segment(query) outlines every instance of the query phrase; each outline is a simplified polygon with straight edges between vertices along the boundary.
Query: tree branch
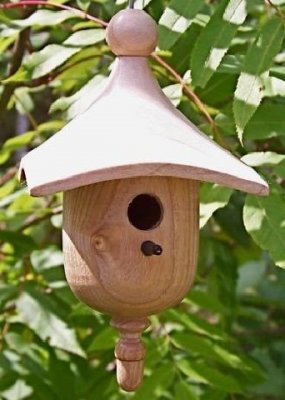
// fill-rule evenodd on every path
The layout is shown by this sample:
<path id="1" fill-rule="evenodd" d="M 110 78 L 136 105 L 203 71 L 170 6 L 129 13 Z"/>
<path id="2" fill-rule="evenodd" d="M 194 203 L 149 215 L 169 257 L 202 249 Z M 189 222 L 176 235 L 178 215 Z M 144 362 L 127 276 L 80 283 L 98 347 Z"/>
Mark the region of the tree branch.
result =
<path id="1" fill-rule="evenodd" d="M 29 110 L 27 110 L 25 105 L 19 97 L 19 96 L 15 95 L 17 94 L 15 92 L 14 95 L 15 98 L 21 106 L 25 113 L 31 125 L 34 130 L 37 130 L 38 126 L 37 122 Z"/>
<path id="2" fill-rule="evenodd" d="M 14 177 L 18 170 L 18 165 L 15 165 L 7 170 L 0 178 L 0 186 L 4 185 L 6 183 L 11 179 Z"/>
<path id="3" fill-rule="evenodd" d="M 107 27 L 108 23 L 83 11 L 79 10 L 76 8 L 67 5 L 56 3 L 54 3 L 42 0 L 23 0 L 16 3 L 8 3 L 0 4 L 0 9 L 9 9 L 30 6 L 34 6 L 41 5 L 47 7 L 53 7 L 74 12 L 78 17 L 92 21 L 98 23 L 99 25 Z"/>
<path id="4" fill-rule="evenodd" d="M 24 55 L 26 46 L 26 42 L 29 37 L 30 28 L 27 28 L 20 32 L 18 39 L 17 39 L 12 52 L 13 53 L 11 62 L 10 67 L 8 72 L 8 76 L 12 75 L 18 70 L 21 65 Z M 0 99 L 0 116 L 6 111 L 7 106 L 15 88 L 15 84 L 11 83 L 5 85 L 3 92 Z"/>
<path id="5" fill-rule="evenodd" d="M 280 10 L 278 6 L 271 2 L 273 1 L 270 0 L 265 0 L 265 2 L 269 4 L 277 13 L 284 21 L 285 17 L 284 13 Z"/>
<path id="6" fill-rule="evenodd" d="M 215 123 L 211 116 L 208 112 L 205 105 L 202 102 L 199 98 L 194 92 L 186 83 L 183 78 L 179 75 L 175 69 L 174 69 L 156 53 L 152 53 L 152 58 L 154 59 L 161 65 L 169 72 L 170 72 L 177 82 L 181 84 L 183 90 L 187 96 L 189 98 L 196 104 L 198 108 L 205 116 L 210 125 L 213 127 L 215 126 Z"/>
<path id="7" fill-rule="evenodd" d="M 235 332 L 235 336 L 236 335 L 239 337 L 258 336 L 260 337 L 265 336 L 284 336 L 285 332 L 285 326 L 278 326 L 280 327 L 273 328 L 267 327 L 269 328 L 256 329 L 246 330 L 238 332 Z"/>
<path id="8" fill-rule="evenodd" d="M 59 206 L 53 209 L 49 212 L 43 215 L 39 216 L 33 214 L 29 216 L 25 222 L 18 230 L 18 232 L 21 232 L 28 228 L 45 220 L 53 216 L 58 215 L 62 213 L 62 206 Z"/>

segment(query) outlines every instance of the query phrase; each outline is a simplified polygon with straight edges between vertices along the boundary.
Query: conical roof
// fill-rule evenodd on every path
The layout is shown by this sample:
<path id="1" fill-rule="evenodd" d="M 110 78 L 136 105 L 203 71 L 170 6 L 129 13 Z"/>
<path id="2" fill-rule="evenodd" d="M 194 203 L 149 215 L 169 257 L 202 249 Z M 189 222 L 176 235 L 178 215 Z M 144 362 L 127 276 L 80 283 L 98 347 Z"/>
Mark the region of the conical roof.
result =
<path id="1" fill-rule="evenodd" d="M 119 56 L 116 60 L 113 70 L 106 85 L 89 109 L 70 122 L 59 132 L 24 157 L 21 163 L 20 172 L 26 179 L 29 190 L 32 195 L 39 196 L 67 190 L 103 181 L 144 176 L 169 176 L 217 183 L 250 193 L 264 195 L 268 194 L 268 185 L 255 171 L 218 145 L 204 134 L 175 108 L 161 90 L 150 69 L 146 58 L 141 56 Z"/>

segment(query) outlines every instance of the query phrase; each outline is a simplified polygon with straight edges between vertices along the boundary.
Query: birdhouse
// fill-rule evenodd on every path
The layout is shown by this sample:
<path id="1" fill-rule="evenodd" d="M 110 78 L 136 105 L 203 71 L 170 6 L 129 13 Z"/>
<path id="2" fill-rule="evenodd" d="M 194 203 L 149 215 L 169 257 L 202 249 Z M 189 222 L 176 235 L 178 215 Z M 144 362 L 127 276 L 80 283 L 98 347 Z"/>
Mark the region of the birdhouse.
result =
<path id="1" fill-rule="evenodd" d="M 111 324 L 120 331 L 120 339 L 115 349 L 118 383 L 127 391 L 135 390 L 142 381 L 145 350 L 139 335 L 149 326 L 147 317 L 179 303 L 187 293 L 193 281 L 197 262 L 199 230 L 199 181 L 213 182 L 258 195 L 267 195 L 268 185 L 256 172 L 219 146 L 201 132 L 171 104 L 160 88 L 149 67 L 147 58 L 156 47 L 158 37 L 156 23 L 144 11 L 127 9 L 114 16 L 107 29 L 107 40 L 111 49 L 117 56 L 112 72 L 106 84 L 88 109 L 66 125 L 63 129 L 22 159 L 20 173 L 27 183 L 31 196 L 41 196 L 63 191 L 63 246 L 66 277 L 72 289 L 78 298 L 91 307 L 112 316 Z"/>

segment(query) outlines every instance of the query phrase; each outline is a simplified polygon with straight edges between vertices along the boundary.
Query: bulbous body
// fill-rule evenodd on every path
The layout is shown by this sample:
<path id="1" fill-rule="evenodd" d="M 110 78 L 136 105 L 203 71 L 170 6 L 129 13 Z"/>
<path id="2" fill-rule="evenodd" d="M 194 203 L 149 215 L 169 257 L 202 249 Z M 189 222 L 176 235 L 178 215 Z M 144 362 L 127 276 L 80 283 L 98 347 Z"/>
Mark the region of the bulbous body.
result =
<path id="1" fill-rule="evenodd" d="M 84 302 L 93 308 L 117 317 L 131 318 L 144 317 L 172 306 L 180 302 L 190 288 L 195 273 L 198 243 L 198 181 L 166 177 L 139 177 L 129 179 L 108 181 L 71 190 L 64 193 L 63 247 L 66 277 L 74 293 Z M 161 254 L 145 255 L 141 247 L 146 241 L 160 246 Z"/>

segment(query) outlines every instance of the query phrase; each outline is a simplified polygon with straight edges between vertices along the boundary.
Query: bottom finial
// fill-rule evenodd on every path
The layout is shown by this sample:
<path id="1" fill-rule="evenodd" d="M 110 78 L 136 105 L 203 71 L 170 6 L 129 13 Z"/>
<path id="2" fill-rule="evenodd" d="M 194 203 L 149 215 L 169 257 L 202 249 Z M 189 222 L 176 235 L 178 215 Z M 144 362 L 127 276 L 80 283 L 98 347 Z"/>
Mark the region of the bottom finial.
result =
<path id="1" fill-rule="evenodd" d="M 141 334 L 150 324 L 147 318 L 128 319 L 130 318 L 117 317 L 112 319 L 111 324 L 114 327 L 120 332 L 120 339 L 115 348 L 115 352 L 117 371 L 117 380 L 120 387 L 126 391 L 135 391 L 141 383 L 143 378 L 145 350 L 144 346 L 140 338 Z"/>

